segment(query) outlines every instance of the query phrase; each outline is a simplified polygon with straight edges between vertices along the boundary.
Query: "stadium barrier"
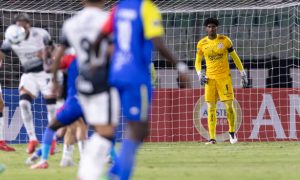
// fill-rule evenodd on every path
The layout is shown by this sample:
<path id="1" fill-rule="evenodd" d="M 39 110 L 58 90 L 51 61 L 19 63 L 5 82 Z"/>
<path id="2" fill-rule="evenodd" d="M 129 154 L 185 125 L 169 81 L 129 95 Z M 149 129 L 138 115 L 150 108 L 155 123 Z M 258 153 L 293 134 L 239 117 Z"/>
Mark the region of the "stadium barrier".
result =
<path id="1" fill-rule="evenodd" d="M 237 113 L 237 130 L 239 141 L 290 141 L 299 140 L 300 132 L 300 100 L 299 89 L 295 88 L 261 88 L 255 89 L 235 89 L 235 99 L 234 103 Z M 207 108 L 204 99 L 204 89 L 160 89 L 154 91 L 150 117 L 151 121 L 150 125 L 150 135 L 147 140 L 149 142 L 167 142 L 190 141 L 206 141 L 208 137 L 207 126 Z M 27 143 L 27 135 L 20 116 L 20 112 L 18 102 L 19 98 L 17 89 L 3 89 L 5 104 L 5 110 L 4 114 L 5 122 L 5 139 L 12 143 Z M 45 103 L 41 98 L 37 98 L 34 105 L 32 106 L 36 131 L 39 140 L 42 138 L 42 134 L 47 124 L 47 119 Z M 223 103 L 218 102 L 218 107 L 217 114 L 218 118 L 217 133 L 217 141 L 228 141 L 228 133 L 227 135 L 228 126 L 225 108 Z M 122 138 L 123 122 L 117 131 L 117 136 L 119 140 Z"/>

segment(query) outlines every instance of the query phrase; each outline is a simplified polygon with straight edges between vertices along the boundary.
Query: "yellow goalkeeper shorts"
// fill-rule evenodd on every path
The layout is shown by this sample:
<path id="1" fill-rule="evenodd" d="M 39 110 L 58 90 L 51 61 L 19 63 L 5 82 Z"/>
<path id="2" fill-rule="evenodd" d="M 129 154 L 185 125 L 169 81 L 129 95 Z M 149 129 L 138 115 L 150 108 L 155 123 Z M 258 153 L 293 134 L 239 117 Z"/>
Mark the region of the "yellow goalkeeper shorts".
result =
<path id="1" fill-rule="evenodd" d="M 227 76 L 228 77 L 217 79 L 208 79 L 208 83 L 206 84 L 205 85 L 205 101 L 208 102 L 217 102 L 218 98 L 223 102 L 223 101 L 232 100 L 234 99 L 234 94 L 233 90 L 232 83 L 231 75 Z"/>

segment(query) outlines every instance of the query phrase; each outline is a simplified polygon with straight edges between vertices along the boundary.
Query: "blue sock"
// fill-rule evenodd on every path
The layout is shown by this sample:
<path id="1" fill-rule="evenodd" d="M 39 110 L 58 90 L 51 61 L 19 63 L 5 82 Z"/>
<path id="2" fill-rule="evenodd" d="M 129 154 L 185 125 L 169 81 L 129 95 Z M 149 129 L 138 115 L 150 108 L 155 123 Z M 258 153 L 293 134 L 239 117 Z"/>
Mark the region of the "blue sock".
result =
<path id="1" fill-rule="evenodd" d="M 120 150 L 120 154 L 118 160 L 119 168 L 119 172 L 120 180 L 126 180 L 130 179 L 134 166 L 135 159 L 136 153 L 138 148 L 141 143 L 133 140 L 128 139 L 124 139 Z"/>
<path id="2" fill-rule="evenodd" d="M 43 138 L 42 147 L 42 160 L 48 160 L 49 153 L 51 145 L 55 131 L 54 131 L 51 129 L 47 127 L 44 134 Z"/>

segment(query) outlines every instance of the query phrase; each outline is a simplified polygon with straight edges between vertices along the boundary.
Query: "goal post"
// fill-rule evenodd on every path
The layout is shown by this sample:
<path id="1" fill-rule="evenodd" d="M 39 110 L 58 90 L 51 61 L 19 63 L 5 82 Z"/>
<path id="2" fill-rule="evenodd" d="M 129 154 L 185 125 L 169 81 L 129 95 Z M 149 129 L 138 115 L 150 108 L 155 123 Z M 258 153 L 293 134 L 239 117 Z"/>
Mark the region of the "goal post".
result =
<path id="1" fill-rule="evenodd" d="M 157 52 L 153 52 L 153 60 L 157 74 L 157 86 L 154 90 L 153 102 L 150 115 L 151 133 L 148 141 L 152 142 L 203 141 L 207 140 L 207 111 L 203 96 L 205 90 L 201 87 L 194 69 L 194 64 L 197 42 L 207 34 L 203 25 L 204 20 L 209 17 L 216 17 L 219 21 L 218 33 L 226 35 L 233 41 L 234 47 L 242 61 L 249 77 L 250 87 L 243 90 L 240 85 L 240 74 L 230 58 L 230 65 L 235 95 L 234 103 L 237 111 L 237 124 L 239 141 L 276 141 L 281 140 L 290 141 L 299 140 L 300 132 L 300 98 L 299 94 L 300 80 L 299 60 L 300 2 L 291 0 L 258 0 L 240 1 L 236 0 L 228 1 L 188 0 L 154 0 L 162 12 L 163 22 L 165 29 L 165 37 L 167 44 L 179 60 L 188 64 L 193 87 L 189 89 L 179 89 L 177 81 L 178 72 L 167 63 L 163 59 Z M 81 0 L 17 1 L 6 1 L 0 4 L 0 40 L 3 40 L 4 32 L 7 26 L 13 23 L 13 15 L 22 12 L 27 12 L 32 17 L 32 26 L 41 27 L 47 29 L 54 40 L 58 41 L 60 29 L 64 21 L 82 8 Z M 17 89 L 21 73 L 21 69 L 18 59 L 12 55 L 5 60 L 4 66 L 0 70 L 0 79 L 3 91 L 3 95 L 6 102 L 5 120 L 6 139 L 15 143 L 23 143 L 27 141 L 26 135 L 18 109 L 18 98 Z M 39 99 L 35 101 L 34 110 L 37 135 L 40 140 L 47 121 L 46 111 L 43 100 Z M 218 113 L 217 140 L 224 141 L 228 139 L 227 131 L 228 127 L 224 105 L 218 102 Z M 118 2 L 110 0 L 104 7 L 108 10 Z M 118 137 L 121 138 L 120 132 L 124 129 L 118 127 Z"/>

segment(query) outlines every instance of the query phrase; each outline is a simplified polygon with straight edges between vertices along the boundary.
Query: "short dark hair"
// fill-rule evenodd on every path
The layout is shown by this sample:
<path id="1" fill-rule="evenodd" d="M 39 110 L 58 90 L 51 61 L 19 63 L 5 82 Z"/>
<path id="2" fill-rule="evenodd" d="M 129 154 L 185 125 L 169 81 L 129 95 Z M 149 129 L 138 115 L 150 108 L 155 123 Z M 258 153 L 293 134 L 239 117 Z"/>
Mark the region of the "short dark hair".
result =
<path id="1" fill-rule="evenodd" d="M 103 0 L 84 0 L 87 2 L 96 3 L 105 1 Z"/>
<path id="2" fill-rule="evenodd" d="M 29 23 L 30 23 L 31 19 L 29 15 L 26 13 L 19 13 L 21 14 L 17 14 L 14 16 L 14 20 L 15 22 L 20 21 L 25 21 Z"/>
<path id="3" fill-rule="evenodd" d="M 215 18 L 207 18 L 204 23 L 204 26 L 208 26 L 208 24 L 213 24 L 217 26 L 219 26 L 219 21 Z"/>

